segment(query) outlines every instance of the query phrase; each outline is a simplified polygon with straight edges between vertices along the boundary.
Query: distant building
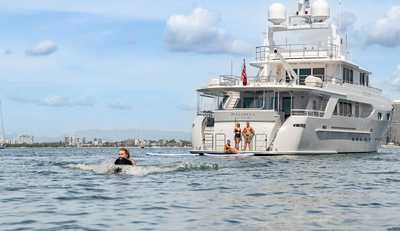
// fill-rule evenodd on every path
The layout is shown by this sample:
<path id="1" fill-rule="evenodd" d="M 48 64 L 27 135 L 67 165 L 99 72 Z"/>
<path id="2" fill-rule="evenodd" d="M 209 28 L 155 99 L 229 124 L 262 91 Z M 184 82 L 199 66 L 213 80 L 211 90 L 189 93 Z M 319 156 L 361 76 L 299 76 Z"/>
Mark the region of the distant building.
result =
<path id="1" fill-rule="evenodd" d="M 29 135 L 20 135 L 19 137 L 18 135 L 17 142 L 19 144 L 26 144 L 30 145 L 34 143 L 34 137 Z"/>
<path id="2" fill-rule="evenodd" d="M 94 138 L 93 143 L 93 145 L 97 146 L 101 146 L 103 143 L 102 139 L 100 138 Z"/>
<path id="3" fill-rule="evenodd" d="M 68 137 L 64 137 L 64 143 L 66 146 L 70 146 L 72 142 L 71 139 L 71 137 L 67 136 Z"/>
<path id="4" fill-rule="evenodd" d="M 396 101 L 394 101 L 393 106 L 392 124 L 391 126 L 390 133 L 390 137 L 389 141 L 395 144 L 400 145 L 400 100 Z"/>

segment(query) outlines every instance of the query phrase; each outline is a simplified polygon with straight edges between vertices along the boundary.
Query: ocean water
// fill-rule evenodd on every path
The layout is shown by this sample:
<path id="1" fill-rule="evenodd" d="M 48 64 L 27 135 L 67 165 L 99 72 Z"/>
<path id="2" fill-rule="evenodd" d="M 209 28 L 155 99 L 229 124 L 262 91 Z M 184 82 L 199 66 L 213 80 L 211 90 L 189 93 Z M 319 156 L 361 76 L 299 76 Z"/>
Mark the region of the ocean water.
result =
<path id="1" fill-rule="evenodd" d="M 140 167 L 124 168 L 121 174 L 112 174 L 112 163 L 116 156 L 117 149 L 106 148 L 104 149 L 12 149 L 0 150 L 0 230 L 197 230 L 384 230 L 393 231 L 400 230 L 400 149 L 382 149 L 379 153 L 367 154 L 307 156 L 255 157 L 240 158 L 213 158 L 170 154 L 186 154 L 189 150 L 163 149 L 131 149 Z M 157 156 L 147 156 L 147 152 L 165 154 Z"/>

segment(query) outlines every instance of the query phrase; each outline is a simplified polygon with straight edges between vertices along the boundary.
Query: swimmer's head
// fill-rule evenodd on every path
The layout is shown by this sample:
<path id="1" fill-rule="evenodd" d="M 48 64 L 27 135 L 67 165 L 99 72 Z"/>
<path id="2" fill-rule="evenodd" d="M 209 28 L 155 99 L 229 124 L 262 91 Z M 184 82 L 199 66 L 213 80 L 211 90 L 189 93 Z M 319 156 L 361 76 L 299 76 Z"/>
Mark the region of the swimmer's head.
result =
<path id="1" fill-rule="evenodd" d="M 119 156 L 120 158 L 124 158 L 128 159 L 130 158 L 130 154 L 128 150 L 129 149 L 124 148 L 120 148 L 119 151 Z"/>
<path id="2" fill-rule="evenodd" d="M 229 146 L 231 142 L 228 138 L 227 143 Z"/>

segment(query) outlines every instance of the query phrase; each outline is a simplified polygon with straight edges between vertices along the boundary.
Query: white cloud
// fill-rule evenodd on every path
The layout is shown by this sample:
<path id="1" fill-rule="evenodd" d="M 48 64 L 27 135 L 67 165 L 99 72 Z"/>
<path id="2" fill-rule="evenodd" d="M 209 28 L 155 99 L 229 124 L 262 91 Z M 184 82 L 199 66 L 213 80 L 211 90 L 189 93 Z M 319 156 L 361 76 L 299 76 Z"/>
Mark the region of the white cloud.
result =
<path id="1" fill-rule="evenodd" d="M 33 99 L 21 97 L 10 97 L 9 99 L 15 102 L 34 105 L 38 106 L 57 107 L 90 107 L 95 105 L 93 98 L 87 97 L 76 99 L 71 99 L 67 97 L 61 96 L 50 96 L 43 99 Z"/>
<path id="2" fill-rule="evenodd" d="M 381 45 L 387 47 L 395 47 L 400 46 L 400 6 L 393 6 L 385 16 L 376 21 L 373 25 L 369 26 L 367 30 L 368 32 L 367 44 L 376 44 Z"/>
<path id="3" fill-rule="evenodd" d="M 49 40 L 44 40 L 40 42 L 33 47 L 25 51 L 28 56 L 45 56 L 50 55 L 57 51 L 58 47 L 57 46 L 53 41 Z"/>
<path id="4" fill-rule="evenodd" d="M 128 105 L 118 102 L 116 102 L 108 104 L 108 108 L 115 110 L 119 110 L 124 111 L 131 110 L 132 108 L 132 106 Z"/>
<path id="5" fill-rule="evenodd" d="M 1 54 L 6 55 L 11 55 L 13 52 L 9 49 L 3 49 L 5 50 L 1 50 Z"/>
<path id="6" fill-rule="evenodd" d="M 343 11 L 345 12 L 341 13 L 341 19 L 335 18 L 336 23 L 338 26 L 338 30 L 343 33 L 348 32 L 354 28 L 355 23 L 356 23 L 358 18 L 357 17 L 353 12 L 347 11 Z"/>
<path id="7" fill-rule="evenodd" d="M 202 53 L 219 53 L 242 54 L 248 54 L 251 50 L 251 46 L 245 42 L 234 38 L 224 31 L 224 30 L 220 25 L 221 20 L 217 15 L 212 13 L 206 9 L 197 8 L 189 15 L 175 15 L 168 17 L 166 29 L 166 38 L 165 38 L 168 48 L 174 51 Z"/>

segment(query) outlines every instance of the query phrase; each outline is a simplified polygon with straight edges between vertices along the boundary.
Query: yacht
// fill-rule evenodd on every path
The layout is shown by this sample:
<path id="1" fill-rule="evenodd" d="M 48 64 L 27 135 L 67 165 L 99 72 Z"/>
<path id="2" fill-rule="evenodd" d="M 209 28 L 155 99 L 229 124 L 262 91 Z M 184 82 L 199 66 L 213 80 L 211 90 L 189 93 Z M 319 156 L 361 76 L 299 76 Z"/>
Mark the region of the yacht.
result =
<path id="1" fill-rule="evenodd" d="M 279 3 L 272 4 L 268 11 L 268 29 L 262 46 L 257 47 L 255 60 L 249 63 L 256 70 L 257 76 L 247 76 L 244 63 L 242 76 L 224 75 L 211 79 L 205 87 L 198 89 L 198 111 L 193 123 L 192 132 L 193 153 L 203 154 L 224 152 L 224 146 L 228 140 L 234 141 L 234 127 L 240 123 L 242 130 L 248 121 L 254 130 L 250 152 L 261 155 L 362 153 L 375 152 L 384 141 L 392 116 L 392 102 L 384 97 L 381 90 L 370 85 L 371 73 L 366 69 L 352 62 L 347 42 L 333 20 L 330 20 L 330 7 L 326 0 L 298 0 L 296 10 L 288 17 L 286 7 Z M 243 150 L 243 139 L 239 148 Z"/>

